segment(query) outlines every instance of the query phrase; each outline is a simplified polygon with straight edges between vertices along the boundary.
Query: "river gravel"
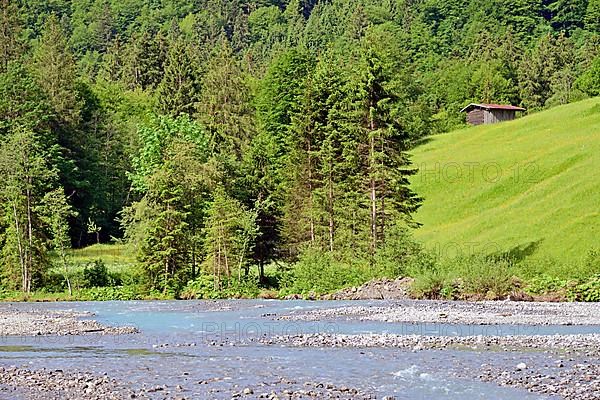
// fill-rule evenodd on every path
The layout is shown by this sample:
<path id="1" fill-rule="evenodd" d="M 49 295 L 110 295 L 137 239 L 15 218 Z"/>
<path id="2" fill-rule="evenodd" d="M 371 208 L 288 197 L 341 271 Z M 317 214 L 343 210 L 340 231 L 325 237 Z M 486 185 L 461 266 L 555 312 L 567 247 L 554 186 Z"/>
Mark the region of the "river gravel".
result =
<path id="1" fill-rule="evenodd" d="M 297 335 L 278 336 L 260 340 L 266 345 L 285 345 L 297 347 L 372 348 L 395 348 L 412 351 L 454 349 L 460 349 L 482 351 L 504 351 L 511 352 L 538 351 L 548 353 L 550 361 L 545 366 L 532 366 L 521 362 L 514 365 L 513 369 L 491 365 L 482 365 L 481 369 L 474 371 L 463 370 L 455 375 L 466 378 L 475 378 L 505 386 L 524 388 L 534 393 L 557 396 L 569 400 L 600 400 L 600 334 L 576 335 L 520 336 L 465 336 L 461 337 L 382 334 L 354 335 L 330 334 L 303 334 Z"/>
<path id="2" fill-rule="evenodd" d="M 490 382 L 503 386 L 521 388 L 540 395 L 571 400 L 600 400 L 600 333 L 563 335 L 463 336 L 402 335 L 389 333 L 347 334 L 325 333 L 307 333 L 292 335 L 258 336 L 246 340 L 268 346 L 327 348 L 365 348 L 396 349 L 400 352 L 416 352 L 426 357 L 433 352 L 455 351 L 480 352 L 490 355 L 483 365 L 456 366 L 448 371 L 457 378 Z M 132 385 L 108 375 L 99 375 L 90 371 L 52 369 L 33 369 L 33 363 L 22 367 L 0 367 L 0 399 L 80 399 L 84 400 L 133 398 L 152 399 L 230 398 L 235 399 L 371 399 L 379 397 L 367 391 L 334 383 L 294 381 L 275 376 L 272 382 L 246 382 L 247 386 L 223 387 L 208 380 L 190 380 L 180 385 L 167 386 L 151 380 Z M 344 319 L 360 324 L 370 321 L 410 323 L 426 323 L 488 325 L 600 325 L 599 307 L 595 304 L 554 303 L 483 302 L 479 303 L 395 301 L 386 303 L 363 303 L 357 306 L 323 303 L 320 309 L 287 308 L 283 313 L 264 313 L 261 318 L 268 321 L 273 319 L 323 322 Z M 92 320 L 93 314 L 85 312 L 46 310 L 0 305 L 0 336 L 69 335 L 115 335 L 135 333 L 137 329 L 129 327 L 109 327 Z M 188 308 L 198 308 L 197 312 L 230 312 L 242 306 L 237 303 L 215 302 L 207 305 L 190 303 Z M 228 338 L 222 338 L 219 345 L 244 346 L 244 341 L 228 343 Z M 267 303 L 251 307 L 267 307 Z"/>
<path id="3" fill-rule="evenodd" d="M 513 351 L 527 349 L 534 349 L 551 350 L 561 352 L 582 354 L 586 356 L 600 356 L 600 334 L 572 335 L 541 335 L 529 336 L 525 335 L 511 336 L 435 336 L 384 334 L 368 334 L 358 335 L 336 334 L 318 334 L 282 335 L 261 339 L 262 343 L 270 345 L 277 344 L 306 347 L 350 347 L 354 348 L 365 347 L 391 347 L 417 351 L 427 349 L 466 348 L 474 350 L 496 350 Z"/>
<path id="4" fill-rule="evenodd" d="M 551 303 L 500 301 L 490 302 L 396 301 L 383 306 L 379 305 L 353 306 L 326 308 L 315 310 L 301 310 L 277 317 L 280 320 L 320 321 L 326 319 L 341 319 L 404 323 L 435 323 L 481 325 L 600 325 L 600 306 L 595 303 Z"/>
<path id="5" fill-rule="evenodd" d="M 60 335 L 60 336 L 69 335 L 99 334 L 104 335 L 117 335 L 138 333 L 137 329 L 133 327 L 111 327 L 103 325 L 91 319 L 81 319 L 84 317 L 91 317 L 90 313 L 78 313 L 66 311 L 25 311 L 12 309 L 10 305 L 0 306 L 0 336 L 17 336 Z"/>
<path id="6" fill-rule="evenodd" d="M 88 373 L 71 373 L 60 370 L 32 370 L 24 368 L 11 367 L 5 368 L 0 367 L 0 398 L 15 399 L 44 400 L 82 399 L 89 400 L 116 400 L 134 398 L 146 398 L 141 392 L 136 393 L 120 384 L 114 379 L 104 376 L 99 376 Z"/>

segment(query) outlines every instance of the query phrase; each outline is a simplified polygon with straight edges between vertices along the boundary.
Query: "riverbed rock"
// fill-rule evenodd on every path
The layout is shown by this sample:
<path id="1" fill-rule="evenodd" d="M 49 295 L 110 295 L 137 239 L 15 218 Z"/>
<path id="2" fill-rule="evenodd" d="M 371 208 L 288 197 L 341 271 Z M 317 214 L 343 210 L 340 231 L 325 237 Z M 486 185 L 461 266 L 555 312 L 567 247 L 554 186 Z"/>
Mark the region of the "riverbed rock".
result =
<path id="1" fill-rule="evenodd" d="M 387 279 L 379 279 L 368 282 L 361 286 L 343 289 L 323 298 L 329 300 L 396 300 L 409 298 L 408 294 L 410 287 L 415 280 L 411 278 L 399 278 L 395 280 Z"/>

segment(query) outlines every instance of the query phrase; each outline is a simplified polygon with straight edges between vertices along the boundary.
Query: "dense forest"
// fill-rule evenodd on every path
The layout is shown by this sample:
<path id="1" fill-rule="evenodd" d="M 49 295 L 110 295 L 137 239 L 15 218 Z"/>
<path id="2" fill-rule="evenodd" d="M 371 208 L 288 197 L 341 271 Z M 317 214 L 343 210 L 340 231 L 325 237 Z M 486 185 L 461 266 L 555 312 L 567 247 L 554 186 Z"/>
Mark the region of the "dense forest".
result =
<path id="1" fill-rule="evenodd" d="M 429 135 L 440 134 L 465 124 L 459 110 L 471 101 L 521 104 L 530 112 L 600 94 L 600 0 L 517 0 L 513 1 L 387 0 L 0 0 L 0 170 L 2 174 L 0 229 L 2 287 L 29 292 L 48 285 L 49 270 L 61 271 L 69 290 L 70 250 L 96 243 L 123 242 L 136 251 L 140 283 L 157 291 L 179 293 L 194 283 L 219 289 L 253 279 L 267 285 L 264 269 L 276 261 L 300 275 L 316 272 L 302 269 L 305 264 L 341 263 L 393 275 L 418 249 L 409 232 L 420 224 L 412 216 L 423 200 L 411 190 L 409 179 L 415 172 L 406 151 Z"/>

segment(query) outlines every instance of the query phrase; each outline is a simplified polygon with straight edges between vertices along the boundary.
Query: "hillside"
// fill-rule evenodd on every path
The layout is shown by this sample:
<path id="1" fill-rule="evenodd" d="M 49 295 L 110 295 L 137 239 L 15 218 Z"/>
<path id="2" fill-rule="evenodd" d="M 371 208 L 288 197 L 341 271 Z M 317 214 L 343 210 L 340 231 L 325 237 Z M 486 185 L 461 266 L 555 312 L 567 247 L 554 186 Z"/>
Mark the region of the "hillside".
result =
<path id="1" fill-rule="evenodd" d="M 509 251 L 517 255 L 531 257 L 552 257 L 564 262 L 577 262 L 592 248 L 600 248 L 600 97 L 559 107 L 501 124 L 466 128 L 436 137 L 413 151 L 413 161 L 420 169 L 419 174 L 412 179 L 415 191 L 426 200 L 415 217 L 423 225 L 415 234 L 428 248 L 447 256 L 459 253 Z"/>

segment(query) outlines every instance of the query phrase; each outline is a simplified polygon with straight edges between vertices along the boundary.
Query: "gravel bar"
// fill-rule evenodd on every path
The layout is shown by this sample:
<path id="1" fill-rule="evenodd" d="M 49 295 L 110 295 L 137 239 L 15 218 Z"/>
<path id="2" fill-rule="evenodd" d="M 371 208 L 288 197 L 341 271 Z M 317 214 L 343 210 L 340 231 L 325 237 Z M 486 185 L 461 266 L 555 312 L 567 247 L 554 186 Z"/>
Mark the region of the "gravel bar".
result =
<path id="1" fill-rule="evenodd" d="M 480 336 L 450 337 L 384 334 L 349 335 L 337 334 L 303 334 L 297 335 L 278 336 L 260 341 L 271 346 L 277 344 L 298 347 L 371 348 L 394 348 L 410 351 L 461 349 L 481 351 L 506 351 L 518 354 L 529 351 L 541 351 L 548 354 L 551 360 L 542 369 L 538 366 L 531 366 L 521 362 L 511 367 L 492 365 L 482 365 L 480 369 L 471 371 L 465 370 L 455 375 L 464 378 L 493 382 L 499 385 L 525 389 L 534 393 L 555 396 L 568 400 L 600 400 L 600 334 L 576 335 L 523 336 Z"/>
<path id="2" fill-rule="evenodd" d="M 92 316 L 88 313 L 79 313 L 63 311 L 24 311 L 12 309 L 8 306 L 0 307 L 0 336 L 22 336 L 55 335 L 59 336 L 92 334 L 111 335 L 133 334 L 139 332 L 135 327 L 111 327 L 103 325 L 94 320 L 81 318 Z"/>
<path id="3" fill-rule="evenodd" d="M 137 398 L 148 398 L 141 392 L 136 393 L 115 380 L 105 376 L 99 376 L 88 373 L 71 373 L 60 370 L 49 370 L 45 369 L 35 370 L 13 367 L 4 368 L 0 366 L 0 398 L 39 400 L 61 400 L 65 399 L 86 400 L 111 400 Z"/>
<path id="4" fill-rule="evenodd" d="M 334 307 L 316 310 L 300 311 L 277 317 L 281 320 L 291 320 L 318 321 L 328 319 L 339 319 L 407 323 L 435 323 L 481 325 L 600 325 L 600 305 L 596 303 L 550 303 L 501 301 L 479 302 L 414 301 L 393 301 L 385 305 L 377 305 Z"/>

